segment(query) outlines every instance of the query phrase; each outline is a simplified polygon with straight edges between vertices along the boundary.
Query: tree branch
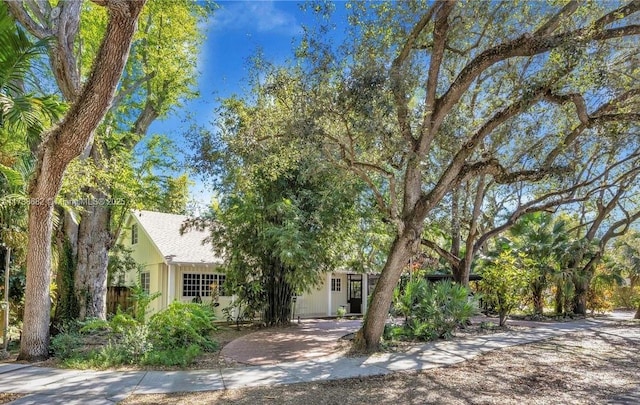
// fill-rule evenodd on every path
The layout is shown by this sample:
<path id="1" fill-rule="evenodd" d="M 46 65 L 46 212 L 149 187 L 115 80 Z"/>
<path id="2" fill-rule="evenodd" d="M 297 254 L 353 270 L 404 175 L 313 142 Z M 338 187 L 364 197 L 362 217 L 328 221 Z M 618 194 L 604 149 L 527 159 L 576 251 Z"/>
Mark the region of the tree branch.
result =
<path id="1" fill-rule="evenodd" d="M 640 26 L 632 25 L 605 30 L 604 26 L 627 17 L 640 9 L 640 1 L 636 0 L 608 14 L 597 21 L 593 25 L 572 31 L 549 36 L 535 36 L 527 33 L 511 41 L 506 42 L 486 50 L 477 56 L 463 68 L 444 95 L 437 100 L 434 112 L 433 128 L 437 129 L 453 106 L 457 103 L 475 79 L 479 75 L 489 67 L 503 60 L 519 56 L 532 56 L 545 52 L 569 42 L 578 43 L 586 43 L 593 40 L 602 40 L 638 34 L 640 33 Z"/>
<path id="2" fill-rule="evenodd" d="M 418 37 L 426 27 L 435 12 L 442 6 L 442 2 L 436 2 L 421 18 L 413 28 L 400 52 L 393 62 L 390 71 L 390 79 L 397 111 L 397 118 L 403 138 L 413 146 L 414 140 L 411 129 L 409 119 L 408 99 L 402 81 L 401 69 L 405 61 L 409 56 L 412 49 Z"/>
<path id="3" fill-rule="evenodd" d="M 446 46 L 449 27 L 448 19 L 455 3 L 451 1 L 446 1 L 439 9 L 436 15 L 434 26 L 434 42 L 431 54 L 426 88 L 427 94 L 426 94 L 422 125 L 419 137 L 418 154 L 422 155 L 428 150 L 435 135 L 431 130 L 431 119 L 436 99 L 436 92 L 439 79 L 439 74 Z"/>
<path id="4" fill-rule="evenodd" d="M 554 94 L 550 91 L 545 94 L 545 99 L 550 101 L 561 105 L 569 102 L 573 102 L 575 106 L 577 111 L 578 117 L 581 123 L 587 125 L 589 122 L 590 118 L 588 114 L 586 104 L 584 98 L 579 94 L 575 93 L 563 95 Z"/>
<path id="5" fill-rule="evenodd" d="M 574 13 L 577 9 L 579 5 L 578 1 L 573 0 L 568 3 L 556 14 L 545 22 L 534 34 L 534 36 L 545 36 L 553 33 L 557 29 L 561 22 Z"/>
<path id="6" fill-rule="evenodd" d="M 33 35 L 39 39 L 44 39 L 53 35 L 53 32 L 50 27 L 35 21 L 31 16 L 25 7 L 27 4 L 17 1 L 4 1 L 11 13 L 18 22 L 22 25 Z M 34 15 L 40 15 L 44 13 L 41 11 L 34 11 Z"/>
<path id="7" fill-rule="evenodd" d="M 436 243 L 425 238 L 421 238 L 421 244 L 431 249 L 444 259 L 451 265 L 454 267 L 459 267 L 461 260 L 453 254 L 437 245 Z"/>

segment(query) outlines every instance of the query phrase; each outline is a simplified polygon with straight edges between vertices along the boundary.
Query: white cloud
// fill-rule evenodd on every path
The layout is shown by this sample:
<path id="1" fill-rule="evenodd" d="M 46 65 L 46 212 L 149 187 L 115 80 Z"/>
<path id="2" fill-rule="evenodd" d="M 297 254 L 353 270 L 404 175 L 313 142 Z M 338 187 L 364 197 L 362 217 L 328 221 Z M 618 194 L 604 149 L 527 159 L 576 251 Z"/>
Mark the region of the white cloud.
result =
<path id="1" fill-rule="evenodd" d="M 216 10 L 210 24 L 210 28 L 215 31 L 229 30 L 233 30 L 263 33 L 269 32 L 287 35 L 296 35 L 301 34 L 302 30 L 294 15 L 276 8 L 273 1 L 245 1 L 241 2 L 218 2 L 220 8 Z"/>

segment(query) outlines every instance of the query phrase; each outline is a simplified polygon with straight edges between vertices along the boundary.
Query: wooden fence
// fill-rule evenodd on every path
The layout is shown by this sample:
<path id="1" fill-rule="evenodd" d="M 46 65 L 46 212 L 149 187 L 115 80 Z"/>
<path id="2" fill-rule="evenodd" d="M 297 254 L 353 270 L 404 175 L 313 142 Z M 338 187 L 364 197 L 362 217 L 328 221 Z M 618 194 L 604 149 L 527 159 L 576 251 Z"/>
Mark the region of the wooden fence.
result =
<path id="1" fill-rule="evenodd" d="M 130 299 L 131 294 L 131 290 L 127 287 L 117 286 L 108 287 L 107 296 L 107 314 L 116 314 L 118 307 L 122 311 L 126 311 L 128 308 L 134 306 Z"/>

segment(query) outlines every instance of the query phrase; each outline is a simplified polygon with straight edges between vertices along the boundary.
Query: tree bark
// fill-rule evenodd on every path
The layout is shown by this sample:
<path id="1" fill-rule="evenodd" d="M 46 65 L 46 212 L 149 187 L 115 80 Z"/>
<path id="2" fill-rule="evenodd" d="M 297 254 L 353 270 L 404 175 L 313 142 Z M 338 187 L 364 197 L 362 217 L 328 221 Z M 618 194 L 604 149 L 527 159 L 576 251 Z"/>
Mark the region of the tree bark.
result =
<path id="1" fill-rule="evenodd" d="M 555 311 L 556 315 L 561 315 L 563 312 L 563 308 L 564 296 L 562 288 L 562 282 L 557 282 L 555 288 L 556 286 L 555 299 Z"/>
<path id="2" fill-rule="evenodd" d="M 75 246 L 77 262 L 75 281 L 75 294 L 80 307 L 79 318 L 83 320 L 88 317 L 106 319 L 106 304 L 109 252 L 118 236 L 116 231 L 112 233 L 111 222 L 113 211 L 110 206 L 103 204 L 89 206 L 83 214 L 79 227 Z M 132 136 L 123 141 L 121 146 L 133 149 L 146 133 L 151 124 L 159 115 L 153 103 L 162 101 L 158 97 L 152 98 L 149 94 L 144 108 L 138 116 L 131 129 Z M 100 168 L 104 167 L 104 160 L 109 157 L 110 152 L 103 140 L 96 139 L 91 147 L 87 157 L 91 159 L 96 167 Z M 89 194 L 95 203 L 106 200 L 109 196 L 95 186 L 89 186 Z"/>
<path id="3" fill-rule="evenodd" d="M 65 229 L 59 228 L 56 231 L 56 247 L 59 253 L 58 264 L 56 275 L 56 286 L 57 288 L 55 300 L 55 311 L 53 315 L 53 320 L 54 328 L 60 326 L 73 319 L 77 319 L 78 312 L 74 289 L 75 254 L 73 252 L 74 247 L 68 238 L 65 231 Z"/>
<path id="4" fill-rule="evenodd" d="M 543 315 L 544 306 L 543 293 L 543 286 L 541 285 L 534 285 L 532 293 L 533 298 L 534 314 L 537 315 Z"/>
<path id="5" fill-rule="evenodd" d="M 29 236 L 27 248 L 27 265 L 23 327 L 19 360 L 40 361 L 48 358 L 49 332 L 49 317 L 51 305 L 50 294 L 50 280 L 52 220 L 53 206 L 52 200 L 45 200 L 41 201 L 33 200 L 29 206 L 28 221 Z"/>
<path id="6" fill-rule="evenodd" d="M 362 328 L 357 334 L 354 343 L 355 349 L 370 352 L 378 349 L 388 314 L 394 290 L 400 278 L 402 271 L 415 250 L 412 246 L 417 242 L 406 234 L 396 237 L 396 238 L 391 248 L 389 256 L 371 297 L 371 301 Z"/>
<path id="7" fill-rule="evenodd" d="M 93 190 L 91 203 L 95 203 L 85 207 L 86 211 L 80 224 L 78 243 L 78 263 L 75 278 L 75 292 L 79 310 L 79 319 L 93 318 L 106 319 L 107 272 L 108 260 L 108 254 L 113 242 L 110 230 L 111 207 L 98 203 L 105 200 L 105 195 L 97 190 Z"/>
<path id="8" fill-rule="evenodd" d="M 3 352 L 7 352 L 8 346 L 8 337 L 9 319 L 10 305 L 9 301 L 10 283 L 10 270 L 11 254 L 12 250 L 9 246 L 6 250 L 5 264 L 4 285 L 4 304 L 5 304 L 3 320 Z"/>
<path id="9" fill-rule="evenodd" d="M 38 152 L 36 169 L 29 188 L 30 205 L 29 210 L 29 239 L 27 249 L 27 282 L 25 294 L 25 311 L 19 360 L 36 361 L 48 357 L 50 307 L 49 288 L 51 280 L 51 246 L 53 203 L 60 189 L 64 173 L 71 160 L 80 155 L 91 138 L 93 132 L 106 113 L 112 100 L 129 53 L 131 41 L 136 29 L 138 16 L 144 4 L 144 0 L 130 2 L 122 0 L 96 0 L 95 2 L 108 8 L 109 20 L 106 32 L 89 78 L 80 95 L 74 102 L 61 123 L 44 136 Z"/>
<path id="10" fill-rule="evenodd" d="M 501 326 L 501 327 L 506 325 L 507 317 L 507 313 L 505 312 L 500 312 L 499 315 L 499 326 Z"/>
<path id="11" fill-rule="evenodd" d="M 640 319 L 640 304 L 638 304 L 638 307 L 634 317 L 634 319 Z"/>
<path id="12" fill-rule="evenodd" d="M 451 246 L 451 252 L 455 257 L 460 257 L 461 238 L 460 207 L 459 208 L 460 193 L 457 188 L 452 191 L 451 196 L 452 200 L 451 209 L 451 228 L 452 226 L 451 235 L 452 239 Z"/>

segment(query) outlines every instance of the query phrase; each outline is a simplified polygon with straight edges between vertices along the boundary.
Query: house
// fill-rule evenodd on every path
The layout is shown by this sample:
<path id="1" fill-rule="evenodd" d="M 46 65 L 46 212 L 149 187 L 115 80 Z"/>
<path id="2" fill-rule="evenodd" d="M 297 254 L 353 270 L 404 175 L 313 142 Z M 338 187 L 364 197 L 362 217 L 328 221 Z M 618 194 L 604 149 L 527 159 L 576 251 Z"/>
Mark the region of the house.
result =
<path id="1" fill-rule="evenodd" d="M 133 211 L 126 217 L 124 230 L 118 241 L 131 251 L 132 258 L 144 268 L 136 281 L 138 274 L 127 274 L 124 282 L 130 286 L 138 280 L 143 288 L 150 293 L 160 292 L 161 296 L 152 302 L 149 309 L 152 313 L 162 310 L 175 300 L 189 302 L 199 298 L 204 302 L 215 299 L 220 305 L 216 309 L 218 317 L 222 318 L 222 310 L 232 303 L 233 296 L 228 295 L 223 286 L 226 277 L 222 267 L 223 259 L 215 254 L 210 245 L 202 243 L 208 235 L 205 231 L 191 230 L 181 235 L 179 231 L 187 216 L 147 211 Z M 318 286 L 310 293 L 305 293 L 295 298 L 293 318 L 306 317 L 335 316 L 339 307 L 343 307 L 350 314 L 365 314 L 367 302 L 364 298 L 372 292 L 378 275 L 338 271 L 322 275 Z"/>

